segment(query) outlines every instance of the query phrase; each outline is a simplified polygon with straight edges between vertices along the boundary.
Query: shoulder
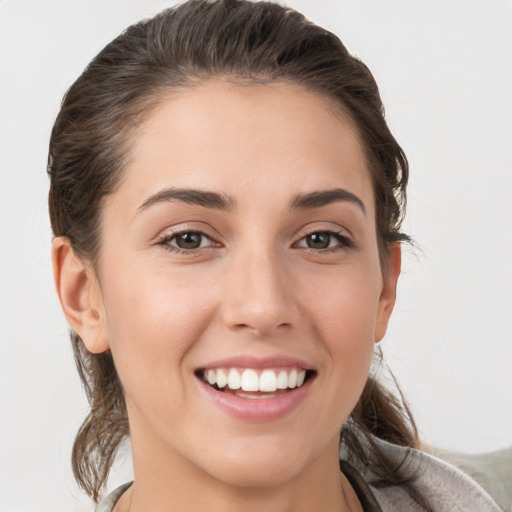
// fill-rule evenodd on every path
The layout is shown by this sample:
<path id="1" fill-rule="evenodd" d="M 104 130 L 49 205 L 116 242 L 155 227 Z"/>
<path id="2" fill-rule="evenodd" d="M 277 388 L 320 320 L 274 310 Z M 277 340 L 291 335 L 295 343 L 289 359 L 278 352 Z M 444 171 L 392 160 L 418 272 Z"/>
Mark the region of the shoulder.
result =
<path id="1" fill-rule="evenodd" d="M 466 473 L 437 457 L 421 451 L 398 446 L 379 440 L 377 442 L 387 454 L 398 462 L 402 461 L 416 471 L 417 477 L 415 483 L 420 492 L 425 495 L 436 512 L 498 512 L 502 510 L 484 489 Z M 373 474 L 367 468 L 363 468 L 367 480 L 384 512 L 401 511 L 413 512 L 421 510 L 399 486 L 381 488 L 372 486 Z"/>
<path id="2" fill-rule="evenodd" d="M 486 453 L 470 454 L 455 452 L 427 446 L 425 451 L 457 467 L 473 479 L 490 494 L 500 507 L 507 511 L 512 511 L 512 446 Z"/>

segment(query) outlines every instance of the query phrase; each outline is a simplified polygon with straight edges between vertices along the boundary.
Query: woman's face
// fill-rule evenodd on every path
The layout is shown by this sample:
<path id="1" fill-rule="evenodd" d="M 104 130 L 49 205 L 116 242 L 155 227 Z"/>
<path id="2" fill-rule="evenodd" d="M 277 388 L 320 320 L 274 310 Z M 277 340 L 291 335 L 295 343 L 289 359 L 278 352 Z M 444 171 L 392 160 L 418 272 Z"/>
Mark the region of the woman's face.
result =
<path id="1" fill-rule="evenodd" d="M 384 334 L 393 303 L 399 264 L 399 250 L 392 248 L 388 274 L 381 274 L 376 238 L 373 190 L 364 155 L 352 125 L 317 95 L 289 85 L 237 85 L 214 81 L 171 95 L 146 119 L 132 140 L 125 179 L 104 204 L 97 288 L 92 299 L 100 319 L 95 336 L 85 335 L 84 340 L 94 352 L 110 348 L 125 392 L 136 473 L 143 466 L 147 472 L 179 471 L 179 475 L 200 475 L 235 485 L 256 486 L 284 482 L 337 462 L 338 431 L 358 400 L 366 381 L 374 345 Z"/>

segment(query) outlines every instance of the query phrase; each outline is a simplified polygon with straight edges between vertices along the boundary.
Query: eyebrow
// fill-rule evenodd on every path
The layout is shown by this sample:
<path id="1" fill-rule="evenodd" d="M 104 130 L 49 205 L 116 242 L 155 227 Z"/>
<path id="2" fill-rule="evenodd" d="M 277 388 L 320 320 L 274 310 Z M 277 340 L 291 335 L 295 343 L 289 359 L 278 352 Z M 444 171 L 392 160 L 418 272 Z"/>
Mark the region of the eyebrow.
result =
<path id="1" fill-rule="evenodd" d="M 181 201 L 189 204 L 201 206 L 206 208 L 217 209 L 225 211 L 232 211 L 236 206 L 236 200 L 231 196 L 215 192 L 196 189 L 172 188 L 166 188 L 152 195 L 139 207 L 139 211 L 144 210 L 155 204 L 175 200 Z M 336 188 L 336 189 L 299 194 L 290 202 L 289 210 L 316 208 L 321 207 L 336 202 L 344 201 L 356 204 L 366 216 L 366 209 L 361 199 L 354 194 L 342 188 Z"/>
<path id="2" fill-rule="evenodd" d="M 297 195 L 292 201 L 290 205 L 290 210 L 300 209 L 304 209 L 321 207 L 336 202 L 349 202 L 358 206 L 366 216 L 366 209 L 364 204 L 360 198 L 347 190 L 340 188 L 322 191 L 316 191 Z"/>
<path id="3" fill-rule="evenodd" d="M 144 210 L 155 204 L 174 200 L 178 200 L 188 204 L 202 206 L 208 208 L 230 211 L 235 207 L 236 203 L 235 199 L 226 195 L 214 192 L 195 189 L 172 188 L 168 188 L 160 191 L 151 196 L 139 207 L 139 211 Z"/>

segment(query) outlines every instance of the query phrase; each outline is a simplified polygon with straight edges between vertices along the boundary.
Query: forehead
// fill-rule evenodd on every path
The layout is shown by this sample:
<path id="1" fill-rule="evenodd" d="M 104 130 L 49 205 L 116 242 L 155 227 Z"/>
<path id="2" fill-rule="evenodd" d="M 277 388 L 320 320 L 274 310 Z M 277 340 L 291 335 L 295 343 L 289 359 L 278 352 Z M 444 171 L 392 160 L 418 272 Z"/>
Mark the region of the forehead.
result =
<path id="1" fill-rule="evenodd" d="M 171 93 L 164 97 L 136 130 L 130 144 L 127 173 L 122 187 L 130 189 L 141 197 L 152 194 L 157 189 L 171 186 L 229 190 L 231 196 L 243 191 L 273 188 L 276 200 L 281 192 L 289 195 L 336 187 L 342 185 L 370 202 L 373 194 L 366 158 L 353 124 L 332 101 L 300 87 L 282 83 L 266 84 L 236 84 L 218 80 L 212 81 Z"/>

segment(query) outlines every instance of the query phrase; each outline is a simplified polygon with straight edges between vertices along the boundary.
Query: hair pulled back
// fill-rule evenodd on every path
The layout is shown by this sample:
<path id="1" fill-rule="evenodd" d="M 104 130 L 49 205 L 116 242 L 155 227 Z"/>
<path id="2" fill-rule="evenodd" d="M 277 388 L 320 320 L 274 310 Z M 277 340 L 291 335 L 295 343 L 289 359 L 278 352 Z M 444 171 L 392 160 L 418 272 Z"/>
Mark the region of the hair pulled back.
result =
<path id="1" fill-rule="evenodd" d="M 206 79 L 217 78 L 253 83 L 285 82 L 295 84 L 332 100 L 354 124 L 364 147 L 374 187 L 378 246 L 383 264 L 389 243 L 409 240 L 400 230 L 405 204 L 408 165 L 405 155 L 387 127 L 383 107 L 375 80 L 366 66 L 350 54 L 336 36 L 310 22 L 297 12 L 273 3 L 224 0 L 215 2 L 192 0 L 130 27 L 101 51 L 66 93 L 52 132 L 49 151 L 48 173 L 50 177 L 49 210 L 54 235 L 68 237 L 76 254 L 94 265 L 101 255 L 101 209 L 104 198 L 115 191 L 129 162 L 129 144 L 141 122 L 170 91 L 190 87 Z M 106 480 L 117 450 L 129 431 L 123 392 L 110 351 L 99 354 L 90 354 L 77 334 L 72 331 L 71 336 L 78 370 L 90 404 L 90 410 L 75 439 L 72 458 L 75 477 L 82 488 L 96 501 Z M 370 376 L 358 404 L 343 429 L 342 440 L 349 454 L 364 459 L 363 443 L 373 451 L 372 469 L 380 476 L 382 485 L 402 484 L 415 499 L 422 501 L 413 484 L 413 477 L 387 459 L 371 439 L 375 436 L 400 445 L 414 447 L 417 443 L 417 432 L 407 406 L 374 379 Z"/>

